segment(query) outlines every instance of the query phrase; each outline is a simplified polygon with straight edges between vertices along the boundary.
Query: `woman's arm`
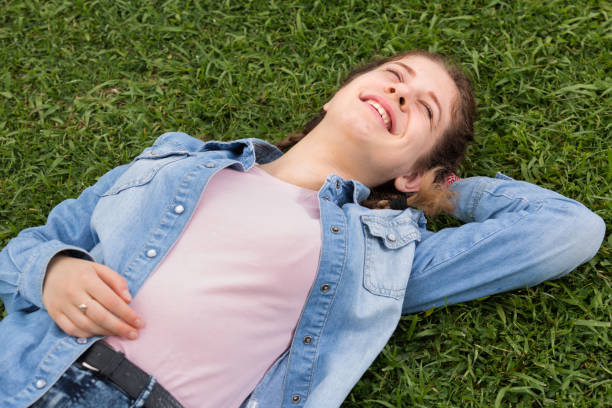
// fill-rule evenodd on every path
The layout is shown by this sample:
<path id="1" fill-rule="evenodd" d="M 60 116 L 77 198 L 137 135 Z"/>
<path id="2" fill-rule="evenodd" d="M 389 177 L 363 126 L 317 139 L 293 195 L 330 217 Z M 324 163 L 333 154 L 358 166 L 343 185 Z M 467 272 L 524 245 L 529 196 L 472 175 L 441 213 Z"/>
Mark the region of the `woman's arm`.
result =
<path id="1" fill-rule="evenodd" d="M 403 309 L 403 313 L 410 313 L 450 304 L 458 303 L 501 292 L 534 286 L 546 280 L 559 278 L 593 257 L 597 252 L 604 237 L 605 225 L 602 219 L 581 204 L 556 193 L 528 183 L 513 180 L 499 173 L 496 178 L 476 177 L 460 180 L 454 183 L 451 188 L 458 194 L 455 215 L 467 223 L 457 228 L 447 228 L 435 233 L 426 232 L 417 246 L 411 275 L 407 288 Z"/>
<path id="2" fill-rule="evenodd" d="M 97 239 L 90 226 L 92 214 L 102 194 L 110 189 L 130 165 L 126 165 L 115 168 L 106 174 L 93 186 L 88 188 L 76 199 L 65 200 L 52 210 L 45 225 L 21 231 L 0 253 L 0 297 L 8 313 L 20 310 L 45 309 L 65 333 L 80 337 L 114 334 L 133 339 L 136 328 L 143 326 L 139 316 L 127 304 L 131 299 L 125 279 L 112 269 L 94 262 L 88 251 L 96 245 Z M 169 132 L 158 137 L 153 146 L 168 144 L 195 151 L 202 146 L 200 141 L 180 132 Z M 77 306 L 88 301 L 86 314 L 80 311 Z"/>
<path id="3" fill-rule="evenodd" d="M 68 199 L 57 205 L 49 214 L 45 225 L 25 229 L 12 239 L 0 253 L 0 296 L 8 313 L 33 307 L 43 308 L 42 288 L 48 264 L 54 256 L 63 253 L 82 259 L 93 260 L 87 251 L 95 246 L 95 239 L 90 228 L 90 218 L 101 194 L 112 185 L 117 178 L 125 171 L 125 167 L 121 166 L 107 173 L 94 185 L 88 188 L 76 199 Z"/>
<path id="4" fill-rule="evenodd" d="M 141 324 L 135 323 L 139 316 L 126 304 L 130 299 L 125 279 L 108 267 L 94 263 L 88 251 L 96 244 L 96 239 L 90 227 L 91 216 L 101 194 L 108 189 L 128 166 L 121 166 L 107 173 L 93 186 L 88 188 L 76 199 L 65 200 L 52 210 L 45 225 L 22 230 L 0 253 L 0 296 L 8 313 L 35 308 L 46 309 L 53 320 L 68 334 L 80 337 L 115 334 L 133 339 L 135 331 Z M 88 299 L 97 299 L 98 303 L 91 301 L 86 316 L 76 306 Z"/>

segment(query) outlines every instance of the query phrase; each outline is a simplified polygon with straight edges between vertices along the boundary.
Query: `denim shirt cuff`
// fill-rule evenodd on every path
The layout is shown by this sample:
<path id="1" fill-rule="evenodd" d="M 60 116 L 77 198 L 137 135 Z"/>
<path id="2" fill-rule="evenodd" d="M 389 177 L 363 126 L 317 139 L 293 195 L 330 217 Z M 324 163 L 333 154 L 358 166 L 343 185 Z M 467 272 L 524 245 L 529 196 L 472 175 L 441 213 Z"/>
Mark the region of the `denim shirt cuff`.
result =
<path id="1" fill-rule="evenodd" d="M 450 190 L 456 194 L 454 200 L 455 208 L 452 214 L 463 222 L 469 222 L 474 221 L 473 216 L 474 212 L 478 205 L 482 197 L 483 192 L 486 188 L 487 184 L 493 179 L 486 177 L 477 176 L 477 177 L 462 178 L 451 185 Z"/>
<path id="2" fill-rule="evenodd" d="M 507 181 L 514 180 L 514 179 L 506 175 L 501 172 L 497 172 L 495 176 L 496 179 L 509 180 Z"/>
<path id="3" fill-rule="evenodd" d="M 80 248 L 68 245 L 56 240 L 52 240 L 44 243 L 37 248 L 24 267 L 18 287 L 18 290 L 22 293 L 23 297 L 36 306 L 44 309 L 42 298 L 43 283 L 45 278 L 48 266 L 53 257 L 61 253 L 78 258 L 94 261 L 89 253 Z"/>
<path id="4" fill-rule="evenodd" d="M 456 193 L 455 202 L 455 212 L 452 214 L 464 222 L 470 222 L 475 221 L 474 215 L 483 197 L 483 193 L 494 184 L 506 181 L 515 181 L 514 179 L 498 171 L 494 178 L 481 176 L 470 177 L 457 180 L 451 185 L 450 190 Z"/>

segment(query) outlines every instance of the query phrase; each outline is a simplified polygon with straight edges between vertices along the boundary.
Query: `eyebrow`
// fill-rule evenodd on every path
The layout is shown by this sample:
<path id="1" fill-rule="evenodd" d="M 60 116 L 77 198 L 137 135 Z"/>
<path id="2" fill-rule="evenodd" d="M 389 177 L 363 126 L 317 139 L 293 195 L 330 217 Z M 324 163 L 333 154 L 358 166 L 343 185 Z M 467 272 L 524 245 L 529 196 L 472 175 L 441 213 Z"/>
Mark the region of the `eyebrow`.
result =
<path id="1" fill-rule="evenodd" d="M 413 77 L 417 75 L 416 74 L 414 70 L 412 68 L 400 61 L 396 61 L 395 63 L 401 66 L 407 71 L 409 75 Z"/>
<path id="2" fill-rule="evenodd" d="M 442 111 L 441 106 L 438 99 L 435 94 L 431 91 L 427 92 L 427 93 L 433 100 L 437 106 L 438 110 L 439 113 L 437 122 L 435 126 L 438 127 L 442 117 Z M 416 76 L 416 73 L 412 68 L 400 61 L 395 61 L 394 63 L 401 66 L 402 67 L 407 71 L 409 75 L 413 77 Z"/>

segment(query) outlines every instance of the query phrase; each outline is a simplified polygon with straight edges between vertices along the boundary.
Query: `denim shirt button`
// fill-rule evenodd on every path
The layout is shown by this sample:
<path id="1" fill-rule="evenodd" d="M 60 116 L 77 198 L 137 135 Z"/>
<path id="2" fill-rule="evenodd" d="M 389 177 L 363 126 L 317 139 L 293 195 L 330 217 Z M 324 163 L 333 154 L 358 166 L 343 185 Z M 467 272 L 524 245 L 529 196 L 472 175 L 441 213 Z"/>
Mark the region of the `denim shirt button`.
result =
<path id="1" fill-rule="evenodd" d="M 174 207 L 174 212 L 177 214 L 182 214 L 184 211 L 184 207 L 182 205 L 178 205 Z"/>
<path id="2" fill-rule="evenodd" d="M 310 336 L 306 336 L 305 338 L 304 336 L 303 343 L 307 345 L 312 343 L 312 337 Z"/>
<path id="3" fill-rule="evenodd" d="M 87 338 L 83 337 L 80 337 L 76 339 L 76 343 L 81 344 L 86 344 L 87 342 Z"/>
<path id="4" fill-rule="evenodd" d="M 395 242 L 396 241 L 396 237 L 395 234 L 391 233 L 390 233 L 388 234 L 387 235 L 387 239 L 392 242 Z"/>
<path id="5" fill-rule="evenodd" d="M 320 290 L 323 292 L 328 292 L 330 290 L 331 286 L 328 284 L 323 284 L 322 286 L 321 284 Z"/>
<path id="6" fill-rule="evenodd" d="M 298 395 L 296 394 L 292 396 L 292 402 L 294 403 L 298 403 L 301 399 L 302 398 Z"/>
<path id="7" fill-rule="evenodd" d="M 154 249 L 150 249 L 146 252 L 146 256 L 150 258 L 154 258 L 157 254 L 157 251 Z"/>
<path id="8" fill-rule="evenodd" d="M 215 163 L 211 162 L 207 162 L 205 165 L 206 168 L 211 168 L 215 167 Z"/>
<path id="9" fill-rule="evenodd" d="M 35 384 L 36 388 L 41 389 L 45 387 L 47 383 L 46 382 L 44 379 L 38 379 Z"/>
<path id="10" fill-rule="evenodd" d="M 332 226 L 331 229 L 332 232 L 337 234 L 338 233 L 340 232 L 340 228 L 337 226 Z"/>

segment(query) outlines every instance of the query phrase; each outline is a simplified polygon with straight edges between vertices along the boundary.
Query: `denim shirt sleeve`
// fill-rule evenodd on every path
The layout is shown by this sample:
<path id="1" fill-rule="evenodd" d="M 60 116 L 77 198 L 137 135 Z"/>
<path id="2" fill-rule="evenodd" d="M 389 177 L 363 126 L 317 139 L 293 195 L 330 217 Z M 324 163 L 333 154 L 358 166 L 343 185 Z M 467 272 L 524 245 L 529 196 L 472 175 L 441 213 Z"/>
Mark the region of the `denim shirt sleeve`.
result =
<path id="1" fill-rule="evenodd" d="M 500 173 L 495 178 L 481 177 L 472 177 L 455 182 L 451 189 L 457 192 L 455 216 L 466 223 L 460 227 L 443 229 L 437 232 L 424 232 L 422 240 L 416 247 L 412 271 L 405 296 L 403 312 L 408 313 L 465 301 L 506 291 L 534 286 L 546 280 L 559 278 L 590 259 L 597 253 L 605 234 L 605 224 L 602 219 L 578 202 L 551 191 L 526 182 L 516 181 Z"/>
<path id="2" fill-rule="evenodd" d="M 61 252 L 69 252 L 71 256 L 92 260 L 87 251 L 95 245 L 95 238 L 90 228 L 90 218 L 101 193 L 110 187 L 123 172 L 127 166 L 120 166 L 103 175 L 96 184 L 84 190 L 78 198 L 65 200 L 56 206 L 49 214 L 45 225 L 25 229 L 12 239 L 0 253 L 0 296 L 8 313 L 35 306 L 43 309 L 42 296 L 42 286 L 48 263 L 56 255 Z"/>
<path id="3" fill-rule="evenodd" d="M 88 252 L 96 243 L 96 238 L 90 227 L 91 216 L 100 196 L 109 189 L 128 168 L 129 164 L 115 168 L 101 177 L 96 184 L 88 188 L 76 199 L 69 199 L 60 203 L 50 212 L 45 225 L 26 229 L 13 238 L 0 253 L 0 296 L 8 313 L 18 310 L 33 307 L 44 308 L 42 301 L 42 287 L 48 263 L 55 255 L 64 252 L 72 256 L 89 260 L 93 260 Z M 202 142 L 182 132 L 167 132 L 158 137 L 153 146 L 168 145 L 194 151 L 200 147 Z"/>

